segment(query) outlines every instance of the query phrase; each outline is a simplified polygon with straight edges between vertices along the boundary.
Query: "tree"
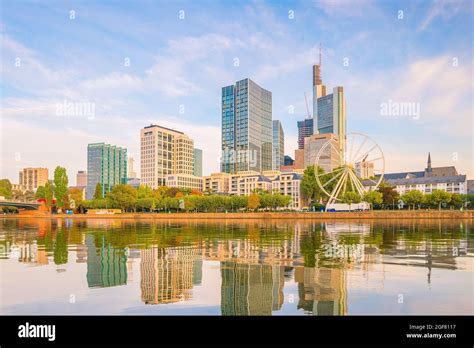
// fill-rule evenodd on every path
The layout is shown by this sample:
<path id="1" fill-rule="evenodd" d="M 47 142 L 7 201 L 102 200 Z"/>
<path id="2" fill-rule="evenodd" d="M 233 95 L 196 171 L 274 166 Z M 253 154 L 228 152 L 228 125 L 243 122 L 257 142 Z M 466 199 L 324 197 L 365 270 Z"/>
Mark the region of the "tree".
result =
<path id="1" fill-rule="evenodd" d="M 3 179 L 1 180 L 0 181 L 0 196 L 2 196 L 6 198 L 7 199 L 11 199 L 12 197 L 12 187 L 11 182 L 7 179 Z"/>
<path id="2" fill-rule="evenodd" d="M 101 183 L 97 183 L 95 189 L 95 191 L 93 197 L 94 200 L 102 199 L 104 198 L 103 193 L 103 188 Z"/>
<path id="3" fill-rule="evenodd" d="M 83 190 L 79 188 L 75 187 L 69 189 L 69 199 L 74 201 L 75 207 L 77 208 L 83 201 Z"/>
<path id="4" fill-rule="evenodd" d="M 391 186 L 384 182 L 382 182 L 378 189 L 378 192 L 382 193 L 383 197 L 382 205 L 387 206 L 393 205 L 392 206 L 399 200 L 399 194 L 395 189 L 395 188 Z"/>
<path id="5" fill-rule="evenodd" d="M 260 206 L 260 198 L 258 194 L 252 193 L 254 194 L 249 195 L 248 198 L 247 208 L 251 210 L 255 210 L 259 208 Z"/>
<path id="6" fill-rule="evenodd" d="M 302 192 L 305 197 L 311 201 L 318 201 L 321 197 L 321 191 L 317 183 L 315 175 L 314 166 L 309 166 L 304 171 L 302 180 L 300 185 Z M 318 173 L 325 173 L 322 169 L 318 167 Z"/>
<path id="7" fill-rule="evenodd" d="M 361 198 L 359 194 L 355 192 L 348 191 L 344 193 L 341 198 L 342 202 L 349 204 L 355 203 L 359 203 L 361 202 Z"/>
<path id="8" fill-rule="evenodd" d="M 408 192 L 401 197 L 402 201 L 409 206 L 412 206 L 414 211 L 416 206 L 422 203 L 424 199 L 424 197 L 423 193 L 417 190 L 413 190 Z"/>
<path id="9" fill-rule="evenodd" d="M 35 198 L 38 199 L 44 199 L 45 197 L 45 187 L 43 186 L 39 186 L 36 191 Z"/>
<path id="10" fill-rule="evenodd" d="M 111 191 L 107 195 L 107 199 L 110 203 L 112 207 L 120 208 L 122 212 L 134 208 L 137 200 L 137 190 L 130 185 L 122 184 L 118 184 L 113 187 Z"/>
<path id="11" fill-rule="evenodd" d="M 27 202 L 33 202 L 35 199 L 35 192 L 31 190 L 28 190 L 24 192 L 24 200 Z"/>
<path id="12" fill-rule="evenodd" d="M 61 208 L 65 208 L 68 201 L 68 179 L 66 169 L 57 165 L 54 172 L 54 195 L 56 199 L 56 203 L 57 207 Z"/>
<path id="13" fill-rule="evenodd" d="M 51 211 L 52 204 L 54 196 L 54 185 L 47 181 L 44 187 L 44 194 L 45 204 L 49 211 Z"/>
<path id="14" fill-rule="evenodd" d="M 372 209 L 375 205 L 379 205 L 382 204 L 383 200 L 383 195 L 381 192 L 375 191 L 369 191 L 365 193 L 362 200 L 368 203 L 372 206 Z"/>
<path id="15" fill-rule="evenodd" d="M 460 194 L 454 193 L 451 196 L 450 205 L 455 208 L 459 208 L 463 206 L 463 198 Z"/>
<path id="16" fill-rule="evenodd" d="M 138 199 L 151 198 L 153 197 L 153 191 L 150 187 L 145 185 L 142 185 L 137 188 L 137 197 Z"/>
<path id="17" fill-rule="evenodd" d="M 13 191 L 12 192 L 12 199 L 16 201 L 24 202 L 25 200 L 25 196 L 23 191 L 19 190 L 15 190 Z"/>
<path id="18" fill-rule="evenodd" d="M 451 194 L 447 192 L 442 190 L 436 189 L 437 190 L 433 190 L 430 196 L 430 200 L 432 204 L 437 205 L 439 210 L 441 209 L 441 205 L 444 203 L 445 204 L 449 203 L 451 199 Z"/>

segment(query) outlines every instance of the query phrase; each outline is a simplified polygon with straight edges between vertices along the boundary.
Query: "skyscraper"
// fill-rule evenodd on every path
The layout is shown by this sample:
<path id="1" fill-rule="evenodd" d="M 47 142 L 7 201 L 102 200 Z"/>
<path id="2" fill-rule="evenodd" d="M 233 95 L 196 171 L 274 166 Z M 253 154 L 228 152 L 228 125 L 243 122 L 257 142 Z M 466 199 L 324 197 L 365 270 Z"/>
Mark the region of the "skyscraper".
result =
<path id="1" fill-rule="evenodd" d="M 94 143 L 92 144 L 88 144 L 87 175 L 87 189 L 86 193 L 87 199 L 92 199 L 95 191 L 96 186 L 99 182 L 102 186 L 102 194 L 103 196 L 112 189 L 113 186 L 117 184 L 126 184 L 127 166 L 127 149 L 103 143 Z"/>
<path id="2" fill-rule="evenodd" d="M 320 47 L 319 58 L 319 64 L 313 66 L 313 117 L 314 121 L 313 130 L 314 134 L 325 134 L 332 133 L 338 135 L 340 153 L 341 159 L 344 155 L 344 153 L 346 138 L 346 120 L 345 99 L 343 87 L 338 86 L 333 89 L 333 93 L 329 94 L 326 94 L 326 87 L 322 82 L 321 74 L 322 60 Z"/>
<path id="3" fill-rule="evenodd" d="M 200 149 L 194 148 L 194 160 L 193 175 L 198 177 L 202 177 L 202 150 Z"/>
<path id="4" fill-rule="evenodd" d="M 264 89 L 248 78 L 222 88 L 222 146 L 221 171 L 229 173 L 250 170 L 260 171 L 272 169 L 272 93 Z"/>
<path id="5" fill-rule="evenodd" d="M 193 175 L 194 169 L 194 141 L 182 132 L 156 125 L 151 125 L 141 129 L 141 183 L 154 189 L 160 186 L 166 186 L 166 176 L 170 174 L 182 174 Z"/>
<path id="6" fill-rule="evenodd" d="M 317 129 L 319 134 L 325 134 L 332 133 L 337 135 L 339 139 L 341 152 L 342 154 L 345 147 L 346 131 L 346 124 L 345 101 L 343 87 L 334 87 L 333 93 L 317 99 L 317 109 L 318 111 L 316 125 L 317 123 Z"/>
<path id="7" fill-rule="evenodd" d="M 284 132 L 280 120 L 273 120 L 273 145 L 272 164 L 273 170 L 280 170 L 280 168 L 284 163 Z"/>
<path id="8" fill-rule="evenodd" d="M 314 133 L 313 129 L 313 125 L 314 125 L 313 119 L 309 118 L 306 119 L 302 121 L 297 121 L 298 131 L 298 149 L 303 149 L 304 147 L 304 138 L 310 136 Z"/>

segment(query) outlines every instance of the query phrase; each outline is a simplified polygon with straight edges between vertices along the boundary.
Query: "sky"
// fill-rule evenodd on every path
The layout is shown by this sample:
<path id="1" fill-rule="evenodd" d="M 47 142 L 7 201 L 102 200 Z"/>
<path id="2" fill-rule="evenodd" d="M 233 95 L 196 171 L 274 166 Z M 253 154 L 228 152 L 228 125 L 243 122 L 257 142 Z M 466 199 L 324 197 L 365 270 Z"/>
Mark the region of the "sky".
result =
<path id="1" fill-rule="evenodd" d="M 386 172 L 424 170 L 429 151 L 433 166 L 455 166 L 459 172 L 474 180 L 473 157 L 473 1 L 372 1 L 368 0 L 272 1 L 91 1 L 0 1 L 1 63 L 0 176 L 18 184 L 18 171 L 25 167 L 48 167 L 51 175 L 58 164 L 67 168 L 70 184 L 74 185 L 76 172 L 87 168 L 87 143 L 104 142 L 127 148 L 129 155 L 135 159 L 135 171 L 140 172 L 140 129 L 153 123 L 186 132 L 203 151 L 203 174 L 219 171 L 221 110 L 221 88 L 247 77 L 272 93 L 273 119 L 281 120 L 285 134 L 285 153 L 293 157 L 297 144 L 297 121 L 306 118 L 305 92 L 311 109 L 312 65 L 318 62 L 318 48 L 322 44 L 322 80 L 327 87 L 344 86 L 348 132 L 359 132 L 367 135 L 379 144 L 384 153 Z M 417 112 L 397 114 L 393 106 L 414 105 Z M 383 106 L 391 105 L 390 112 L 382 112 Z"/>

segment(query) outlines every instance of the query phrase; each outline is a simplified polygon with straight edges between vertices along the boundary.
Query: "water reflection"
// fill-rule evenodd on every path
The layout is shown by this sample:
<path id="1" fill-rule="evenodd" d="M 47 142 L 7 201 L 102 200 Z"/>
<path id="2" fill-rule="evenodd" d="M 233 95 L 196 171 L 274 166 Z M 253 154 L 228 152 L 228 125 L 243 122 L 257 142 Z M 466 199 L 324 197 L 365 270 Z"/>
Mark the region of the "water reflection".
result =
<path id="1" fill-rule="evenodd" d="M 278 221 L 250 220 L 244 221 L 165 221 L 149 222 L 118 219 L 50 220 L 44 219 L 3 219 L 0 224 L 0 262 L 9 275 L 22 266 L 21 272 L 2 280 L 2 287 L 15 288 L 19 276 L 25 282 L 32 266 L 54 267 L 57 272 L 75 272 L 71 277 L 77 278 L 77 270 L 82 272 L 88 290 L 83 290 L 88 300 L 97 307 L 100 314 L 101 301 L 93 299 L 97 289 L 128 287 L 139 290 L 141 303 L 145 306 L 154 305 L 179 305 L 188 304 L 197 308 L 205 301 L 203 293 L 194 291 L 202 287 L 206 293 L 220 287 L 220 299 L 215 299 L 222 315 L 259 315 L 286 314 L 341 315 L 357 313 L 368 314 L 384 313 L 390 314 L 406 311 L 414 314 L 437 313 L 459 314 L 472 313 L 472 261 L 474 236 L 471 221 L 431 221 L 427 220 L 340 222 Z M 418 309 L 397 305 L 392 298 L 401 292 L 419 297 Z M 41 301 L 27 296 L 23 299 L 13 295 L 3 299 L 2 312 L 8 314 L 14 311 L 11 306 L 26 302 Z M 455 294 L 462 303 L 453 307 L 429 304 L 425 296 L 435 296 L 438 300 Z M 364 299 L 368 294 L 386 302 L 375 308 L 369 309 L 363 307 Z M 116 305 L 125 308 L 137 299 L 125 296 Z M 212 278 L 214 266 L 219 268 L 218 279 Z M 48 282 L 47 287 L 58 288 L 55 279 Z M 19 266 L 7 261 L 19 260 Z"/>

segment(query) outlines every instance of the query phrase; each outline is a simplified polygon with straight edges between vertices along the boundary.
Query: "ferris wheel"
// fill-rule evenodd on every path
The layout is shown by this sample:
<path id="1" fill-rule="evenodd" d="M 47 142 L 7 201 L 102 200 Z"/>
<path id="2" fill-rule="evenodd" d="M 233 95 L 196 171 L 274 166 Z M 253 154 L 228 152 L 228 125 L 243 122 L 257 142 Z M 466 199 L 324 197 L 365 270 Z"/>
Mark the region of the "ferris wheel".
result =
<path id="1" fill-rule="evenodd" d="M 382 181 L 385 169 L 385 160 L 384 155 L 379 145 L 369 137 L 361 133 L 348 133 L 342 143 L 337 138 L 331 138 L 324 143 L 320 149 L 315 159 L 315 175 L 318 186 L 329 198 L 327 205 L 341 201 L 344 195 L 348 192 L 352 192 L 357 193 L 361 198 L 369 189 L 376 190 Z M 367 183 L 364 187 L 363 181 Z"/>

